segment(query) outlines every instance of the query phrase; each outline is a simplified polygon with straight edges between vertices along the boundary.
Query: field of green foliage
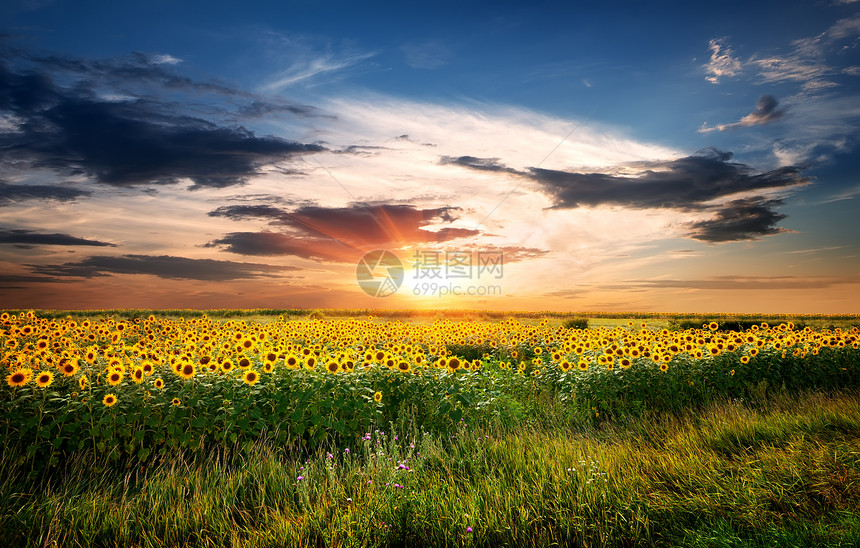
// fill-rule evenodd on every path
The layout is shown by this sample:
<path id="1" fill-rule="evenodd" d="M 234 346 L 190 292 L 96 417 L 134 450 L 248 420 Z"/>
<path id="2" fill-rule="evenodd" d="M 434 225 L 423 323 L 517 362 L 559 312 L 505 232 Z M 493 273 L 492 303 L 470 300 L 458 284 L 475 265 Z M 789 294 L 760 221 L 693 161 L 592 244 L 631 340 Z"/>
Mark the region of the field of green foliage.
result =
<path id="1" fill-rule="evenodd" d="M 193 313 L 186 311 L 109 311 L 82 313 L 11 311 L 0 314 L 0 335 L 5 381 L 0 388 L 0 425 L 5 442 L 0 483 L 0 538 L 10 545 L 111 546 L 256 546 L 533 545 L 714 546 L 857 545 L 860 533 L 860 331 L 846 318 L 651 317 L 602 318 L 476 317 L 377 318 L 371 313 Z"/>

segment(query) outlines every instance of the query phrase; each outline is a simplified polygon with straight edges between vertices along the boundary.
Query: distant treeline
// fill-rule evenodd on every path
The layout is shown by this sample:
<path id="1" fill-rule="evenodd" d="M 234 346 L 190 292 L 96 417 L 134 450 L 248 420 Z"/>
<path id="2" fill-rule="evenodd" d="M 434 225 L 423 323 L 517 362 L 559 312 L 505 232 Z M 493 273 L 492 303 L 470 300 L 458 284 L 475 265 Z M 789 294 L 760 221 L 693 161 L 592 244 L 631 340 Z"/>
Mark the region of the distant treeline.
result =
<path id="1" fill-rule="evenodd" d="M 157 317 L 185 317 L 236 318 L 262 316 L 293 318 L 298 317 L 324 318 L 373 317 L 383 319 L 414 318 L 431 318 L 469 320 L 503 320 L 509 318 L 541 319 L 546 318 L 571 320 L 586 319 L 667 319 L 672 327 L 701 327 L 702 323 L 716 321 L 723 329 L 746 328 L 755 323 L 768 322 L 846 321 L 851 322 L 860 321 L 860 314 L 762 314 L 740 313 L 681 313 L 624 311 L 618 312 L 585 311 L 577 312 L 543 311 L 524 311 L 405 309 L 313 309 L 290 308 L 284 309 L 104 309 L 78 310 L 31 310 L 43 318 L 86 317 L 100 316 L 130 318 L 145 318 L 151 315 Z M 29 311 L 24 309 L 5 309 L 10 314 L 25 313 Z"/>

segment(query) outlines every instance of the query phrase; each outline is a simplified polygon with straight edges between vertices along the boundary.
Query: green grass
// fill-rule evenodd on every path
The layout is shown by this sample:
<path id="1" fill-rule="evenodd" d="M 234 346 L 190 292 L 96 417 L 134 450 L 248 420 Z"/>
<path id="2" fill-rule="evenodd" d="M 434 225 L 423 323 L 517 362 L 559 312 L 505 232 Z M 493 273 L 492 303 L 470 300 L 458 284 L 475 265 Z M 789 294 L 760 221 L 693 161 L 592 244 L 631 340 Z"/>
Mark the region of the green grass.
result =
<path id="1" fill-rule="evenodd" d="M 8 458 L 0 458 L 0 540 L 11 546 L 490 546 L 860 546 L 860 391 L 834 394 L 776 392 L 756 401 L 718 401 L 697 412 L 652 414 L 620 423 L 609 422 L 593 426 L 474 429 L 465 424 L 445 436 L 418 431 L 376 432 L 352 447 L 335 447 L 310 455 L 287 451 L 270 444 L 258 444 L 251 455 L 174 453 L 161 462 L 121 467 L 79 454 L 51 475 L 32 480 Z"/>

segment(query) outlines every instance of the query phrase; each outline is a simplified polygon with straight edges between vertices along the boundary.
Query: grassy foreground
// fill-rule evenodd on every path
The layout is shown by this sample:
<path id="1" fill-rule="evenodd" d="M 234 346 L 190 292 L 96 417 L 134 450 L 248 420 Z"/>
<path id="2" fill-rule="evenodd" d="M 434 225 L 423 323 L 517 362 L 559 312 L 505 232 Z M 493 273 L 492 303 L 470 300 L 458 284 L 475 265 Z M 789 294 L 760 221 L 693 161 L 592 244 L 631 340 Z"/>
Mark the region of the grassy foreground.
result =
<path id="1" fill-rule="evenodd" d="M 419 432 L 368 432 L 354 447 L 332 447 L 309 456 L 260 442 L 250 455 L 176 453 L 134 469 L 111 466 L 92 455 L 80 454 L 49 476 L 27 481 L 27 468 L 0 458 L 0 540 L 8 546 L 502 546 L 860 546 L 860 391 L 838 393 L 771 393 L 758 401 L 719 401 L 695 412 L 651 415 L 616 423 L 568 428 L 474 429 L 464 423 L 449 436 Z"/>

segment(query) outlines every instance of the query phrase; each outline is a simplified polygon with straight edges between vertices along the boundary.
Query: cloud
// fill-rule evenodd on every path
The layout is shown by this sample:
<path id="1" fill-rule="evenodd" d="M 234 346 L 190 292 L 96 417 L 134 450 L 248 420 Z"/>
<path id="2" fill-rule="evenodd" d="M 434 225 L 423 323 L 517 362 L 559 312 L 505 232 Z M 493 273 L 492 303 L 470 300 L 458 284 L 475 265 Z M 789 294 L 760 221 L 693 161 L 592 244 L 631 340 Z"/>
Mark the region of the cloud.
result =
<path id="1" fill-rule="evenodd" d="M 174 65 L 182 62 L 182 60 L 171 55 L 167 54 L 162 54 L 160 55 L 156 55 L 152 57 L 152 62 L 156 64 L 165 64 Z"/>
<path id="2" fill-rule="evenodd" d="M 169 72 L 163 64 L 135 54 L 130 60 L 89 61 L 60 57 L 37 58 L 27 70 L 16 71 L 0 64 L 0 109 L 8 112 L 16 123 L 16 131 L 0 133 L 0 143 L 7 158 L 34 168 L 49 168 L 65 175 L 85 175 L 107 185 L 122 187 L 150 184 L 161 185 L 190 179 L 196 188 L 240 185 L 259 173 L 262 166 L 323 150 L 320 145 L 298 143 L 275 137 L 260 137 L 241 127 L 224 127 L 205 119 L 176 112 L 174 105 L 128 89 L 107 98 L 96 90 L 107 84 L 125 88 L 141 82 L 156 82 L 163 88 L 178 88 L 234 94 L 229 88 L 213 84 L 199 84 Z M 61 86 L 53 79 L 61 73 L 76 80 L 71 85 Z M 246 107 L 261 110 L 264 106 L 258 101 Z"/>
<path id="3" fill-rule="evenodd" d="M 236 98 L 258 99 L 254 94 L 216 82 L 195 80 L 177 73 L 171 68 L 181 61 L 169 55 L 148 55 L 137 51 L 121 57 L 100 59 L 86 59 L 55 54 L 39 55 L 20 50 L 9 53 L 18 62 L 27 62 L 36 76 L 52 75 L 61 80 L 71 80 L 83 83 L 88 90 L 93 91 L 102 88 L 109 88 L 121 91 L 118 95 L 137 95 L 144 89 L 161 89 L 199 93 L 207 93 Z"/>
<path id="4" fill-rule="evenodd" d="M 286 113 L 304 116 L 321 116 L 316 108 L 307 105 L 279 104 L 261 100 L 252 100 L 249 104 L 242 106 L 238 109 L 238 114 L 240 118 L 262 118 L 273 114 Z"/>
<path id="5" fill-rule="evenodd" d="M 704 124 L 698 131 L 702 134 L 716 130 L 723 131 L 740 127 L 746 127 L 767 124 L 780 119 L 785 115 L 785 109 L 777 109 L 779 102 L 773 95 L 762 95 L 757 101 L 755 110 L 749 114 L 741 118 L 740 121 L 728 124 L 721 124 L 714 127 L 709 127 Z"/>
<path id="6" fill-rule="evenodd" d="M 821 79 L 827 75 L 833 73 L 833 69 L 818 60 L 806 59 L 796 53 L 785 57 L 775 56 L 755 59 L 750 62 L 759 67 L 759 74 L 762 83 L 769 84 L 779 83 L 787 81 L 801 82 L 805 91 L 814 91 L 836 86 L 836 83 Z"/>
<path id="7" fill-rule="evenodd" d="M 471 156 L 461 156 L 457 157 L 445 156 L 440 157 L 440 165 L 457 165 L 474 169 L 486 171 L 518 173 L 517 171 L 502 164 L 499 158 L 479 158 Z"/>
<path id="8" fill-rule="evenodd" d="M 776 212 L 771 208 L 782 204 L 781 200 L 769 200 L 759 197 L 742 199 L 734 200 L 717 210 L 713 218 L 694 222 L 688 224 L 689 231 L 687 236 L 693 239 L 712 243 L 743 240 L 755 240 L 761 236 L 775 234 L 787 231 L 774 225 L 788 216 Z"/>
<path id="9" fill-rule="evenodd" d="M 838 45 L 847 38 L 855 39 L 860 33 L 860 15 L 838 20 L 825 31 L 815 36 L 794 41 L 792 51 L 785 55 L 773 55 L 750 59 L 749 63 L 758 67 L 761 82 L 769 84 L 788 82 L 800 82 L 805 92 L 811 93 L 827 88 L 836 87 L 838 83 L 828 79 L 843 71 L 825 63 L 827 55 L 835 51 L 845 50 Z"/>
<path id="10" fill-rule="evenodd" d="M 39 233 L 29 230 L 17 229 L 5 230 L 0 228 L 0 244 L 9 243 L 26 246 L 43 245 L 86 246 L 105 246 L 116 247 L 116 244 L 87 239 L 59 233 Z"/>
<path id="11" fill-rule="evenodd" d="M 472 169 L 507 172 L 534 179 L 553 201 L 551 209 L 574 209 L 586 207 L 613 206 L 636 209 L 670 209 L 684 212 L 713 213 L 713 217 L 688 223 L 685 237 L 712 242 L 756 239 L 760 236 L 783 232 L 773 226 L 785 216 L 770 209 L 783 203 L 761 197 L 736 198 L 740 195 L 768 190 L 789 188 L 809 183 L 798 166 L 788 166 L 760 173 L 743 164 L 731 162 L 732 154 L 709 148 L 698 155 L 673 160 L 632 162 L 601 172 L 584 173 L 535 168 L 519 171 L 508 168 L 494 159 L 485 159 L 463 156 L 443 161 Z"/>
<path id="12" fill-rule="evenodd" d="M 363 253 L 349 245 L 331 238 L 308 238 L 280 232 L 263 231 L 259 232 L 233 232 L 226 234 L 222 237 L 206 244 L 207 247 L 219 247 L 228 252 L 248 256 L 273 256 L 288 255 L 318 261 L 343 262 L 351 262 L 358 259 Z"/>
<path id="13" fill-rule="evenodd" d="M 816 203 L 820 204 L 824 204 L 846 200 L 853 199 L 858 196 L 860 196 L 860 184 L 856 184 L 848 188 L 842 190 L 823 199 Z"/>
<path id="14" fill-rule="evenodd" d="M 714 39 L 709 42 L 709 48 L 712 52 L 709 63 L 704 66 L 707 73 L 706 80 L 714 84 L 719 83 L 720 78 L 738 76 L 747 66 L 756 70 L 760 83 L 771 84 L 790 82 L 800 83 L 803 91 L 809 94 L 840 85 L 833 79 L 841 73 L 851 74 L 853 68 L 849 67 L 841 69 L 827 64 L 828 56 L 834 52 L 843 53 L 854 45 L 842 45 L 846 38 L 855 39 L 860 33 L 860 16 L 854 16 L 838 20 L 825 31 L 815 36 L 794 40 L 788 53 L 782 54 L 755 55 L 743 62 L 733 56 L 733 51 L 724 44 L 724 38 Z M 837 62 L 834 58 L 830 57 L 830 62 Z"/>
<path id="15" fill-rule="evenodd" d="M 476 236 L 480 231 L 440 225 L 456 221 L 458 208 L 444 207 L 422 209 L 406 204 L 366 203 L 357 202 L 344 207 L 323 207 L 316 205 L 305 205 L 289 210 L 267 205 L 242 205 L 222 206 L 209 213 L 210 216 L 224 217 L 238 221 L 259 219 L 281 228 L 282 232 L 233 232 L 207 244 L 208 247 L 222 247 L 231 252 L 246 255 L 292 255 L 315 260 L 328 260 L 340 262 L 352 262 L 366 252 L 376 249 L 398 249 L 417 244 L 445 242 L 459 238 Z"/>
<path id="16" fill-rule="evenodd" d="M 334 74 L 353 67 L 365 60 L 376 56 L 375 52 L 336 54 L 329 53 L 307 58 L 294 62 L 291 67 L 279 74 L 273 81 L 261 86 L 260 91 L 267 93 L 278 93 L 284 89 L 300 83 L 306 84 L 322 76 Z"/>
<path id="17" fill-rule="evenodd" d="M 552 253 L 549 250 L 529 247 L 517 246 L 498 246 L 487 244 L 465 244 L 463 245 L 457 245 L 455 249 L 448 250 L 459 253 L 468 252 L 474 255 L 475 259 L 475 264 L 478 264 L 480 257 L 485 257 L 497 256 L 502 258 L 503 264 L 515 263 L 544 257 Z"/>
<path id="18" fill-rule="evenodd" d="M 623 289 L 633 287 L 667 288 L 672 289 L 729 290 L 789 290 L 824 289 L 843 284 L 857 284 L 857 279 L 834 277 L 825 277 L 775 276 L 716 276 L 702 279 L 692 279 L 632 280 L 618 286 L 602 286 L 603 289 Z"/>
<path id="19" fill-rule="evenodd" d="M 10 286 L 5 284 L 18 284 L 41 283 L 68 283 L 70 280 L 59 279 L 50 277 L 39 277 L 31 275 L 0 274 L 0 289 L 22 289 L 24 286 Z"/>
<path id="20" fill-rule="evenodd" d="M 534 168 L 530 168 L 530 176 L 539 182 L 543 191 L 552 197 L 554 210 L 590 206 L 613 205 L 640 209 L 649 208 L 667 208 L 681 210 L 699 210 L 709 206 L 708 202 L 726 198 L 736 194 L 767 189 L 786 188 L 808 183 L 797 166 L 789 166 L 758 174 L 748 166 L 730 161 L 733 155 L 713 149 L 702 154 L 668 161 L 649 161 L 626 164 L 628 169 L 635 170 L 635 174 L 582 173 Z"/>
<path id="21" fill-rule="evenodd" d="M 140 274 L 151 275 L 166 279 L 209 281 L 227 281 L 239 279 L 253 279 L 275 277 L 286 271 L 297 270 L 297 267 L 289 267 L 208 259 L 195 259 L 172 256 L 126 255 L 117 257 L 109 256 L 92 256 L 77 262 L 71 262 L 55 265 L 27 265 L 35 274 L 57 277 L 74 277 L 87 278 L 104 277 L 119 274 Z"/>
<path id="22" fill-rule="evenodd" d="M 706 76 L 706 80 L 714 84 L 718 84 L 720 78 L 737 76 L 742 70 L 742 65 L 740 61 L 733 57 L 733 51 L 728 47 L 723 45 L 724 39 L 713 39 L 709 41 L 709 49 L 712 51 L 709 63 L 704 66 L 709 76 Z"/>
<path id="23" fill-rule="evenodd" d="M 43 185 L 13 185 L 0 181 L 0 206 L 31 199 L 55 200 L 65 202 L 72 201 L 80 197 L 91 196 L 91 192 L 65 186 Z"/>

